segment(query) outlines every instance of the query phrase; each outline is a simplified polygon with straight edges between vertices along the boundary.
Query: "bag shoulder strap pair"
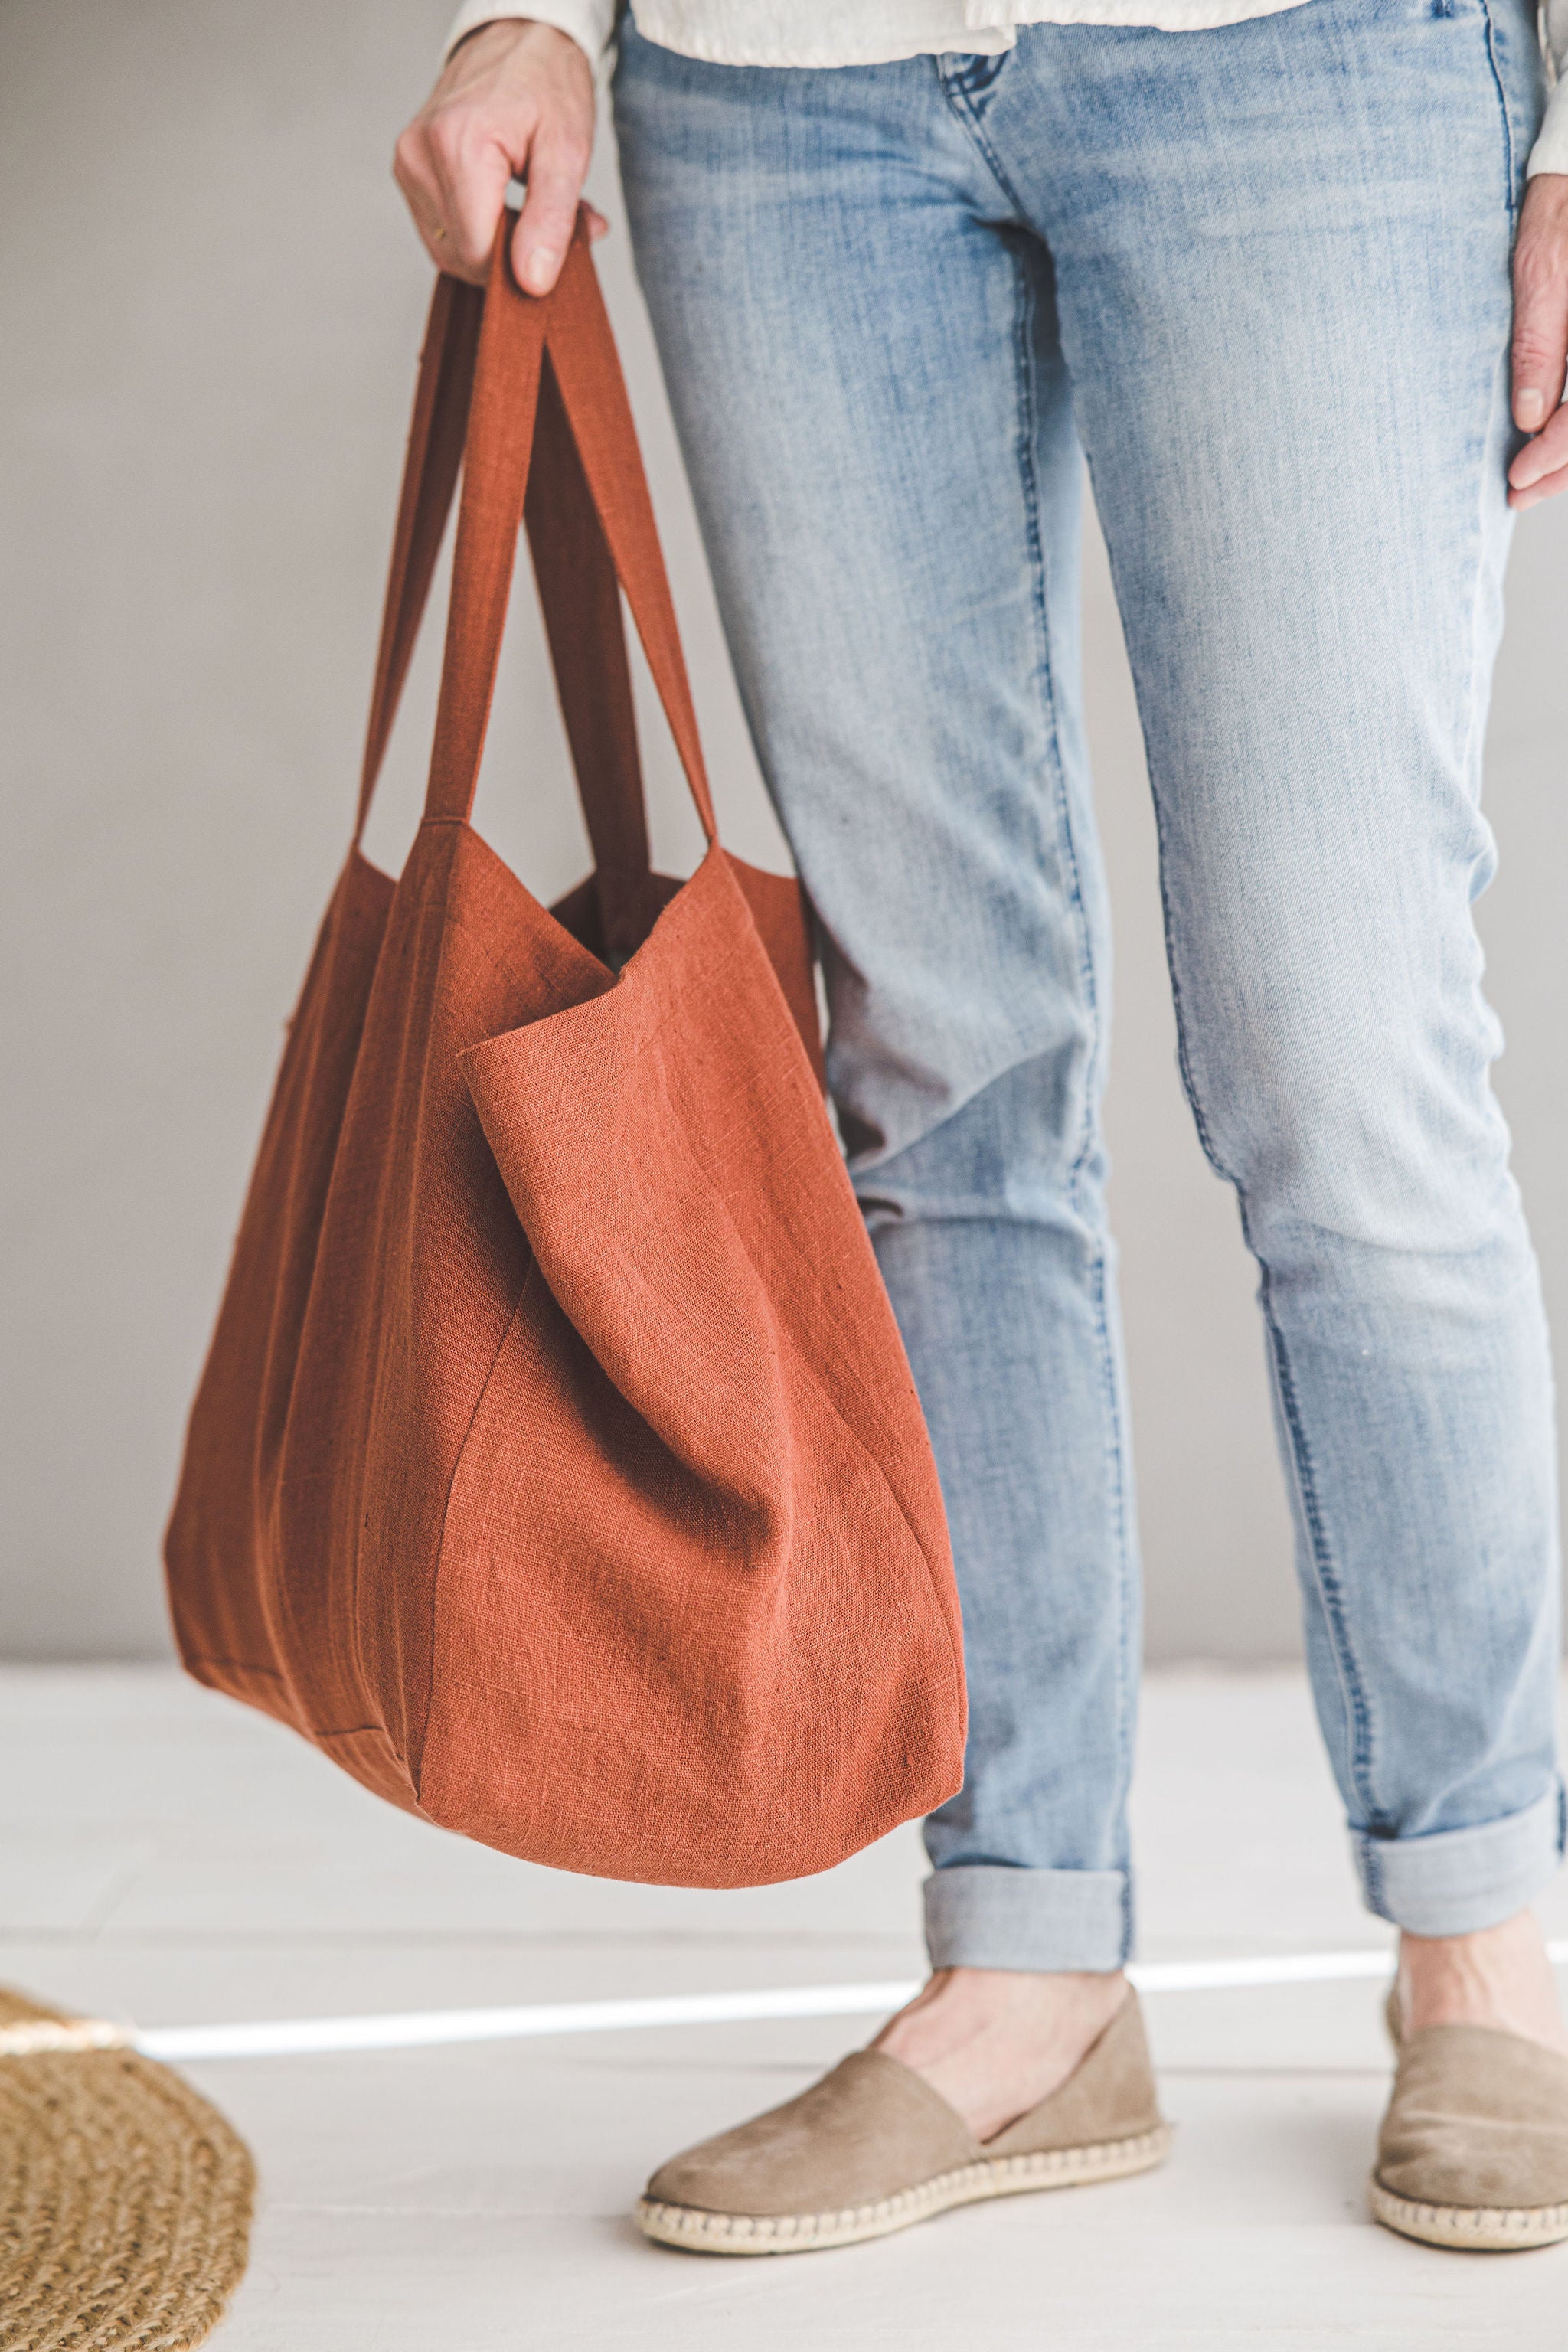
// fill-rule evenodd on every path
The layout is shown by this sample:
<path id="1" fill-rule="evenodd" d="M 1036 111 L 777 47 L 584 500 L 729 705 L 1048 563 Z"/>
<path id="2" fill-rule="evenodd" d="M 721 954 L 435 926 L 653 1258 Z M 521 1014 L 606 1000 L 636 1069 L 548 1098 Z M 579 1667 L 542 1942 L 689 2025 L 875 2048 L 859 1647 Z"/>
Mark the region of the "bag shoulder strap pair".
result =
<path id="1" fill-rule="evenodd" d="M 520 519 L 527 528 L 564 721 L 595 865 L 604 940 L 617 962 L 641 941 L 653 890 L 645 800 L 620 594 L 625 592 L 708 844 L 718 835 L 677 624 L 626 394 L 581 213 L 555 294 L 542 302 L 518 292 L 506 255 L 515 215 L 504 214 L 487 290 L 445 276 L 438 280 L 423 348 L 374 677 L 353 839 L 362 842 L 460 472 L 463 488 L 426 822 L 466 821 L 472 809 L 505 624 Z"/>

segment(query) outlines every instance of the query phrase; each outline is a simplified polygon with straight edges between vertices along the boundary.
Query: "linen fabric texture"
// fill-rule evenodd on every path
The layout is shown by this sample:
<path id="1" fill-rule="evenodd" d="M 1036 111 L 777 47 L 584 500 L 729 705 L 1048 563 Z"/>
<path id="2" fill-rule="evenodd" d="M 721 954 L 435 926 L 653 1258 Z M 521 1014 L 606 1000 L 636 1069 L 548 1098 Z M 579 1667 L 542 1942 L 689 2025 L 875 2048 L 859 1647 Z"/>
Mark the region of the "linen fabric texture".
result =
<path id="1" fill-rule="evenodd" d="M 554 295 L 521 295 L 499 242 L 486 292 L 440 280 L 425 345 L 354 833 L 294 1015 L 192 1425 L 166 1550 L 175 1633 L 191 1673 L 291 1724 L 376 1792 L 439 1823 L 539 1863 L 611 1876 L 714 1886 L 766 1883 L 826 1868 L 960 1786 L 965 1724 L 959 1613 L 937 1476 L 904 1352 L 824 1103 L 805 906 L 796 882 L 751 869 L 719 845 L 672 607 L 622 379 L 581 225 Z M 528 529 L 597 871 L 552 911 L 539 904 L 468 824 L 526 495 Z M 364 860 L 359 843 L 461 461 L 464 479 L 426 814 L 396 884 Z M 651 874 L 617 581 L 637 623 L 710 846 L 687 884 Z"/>

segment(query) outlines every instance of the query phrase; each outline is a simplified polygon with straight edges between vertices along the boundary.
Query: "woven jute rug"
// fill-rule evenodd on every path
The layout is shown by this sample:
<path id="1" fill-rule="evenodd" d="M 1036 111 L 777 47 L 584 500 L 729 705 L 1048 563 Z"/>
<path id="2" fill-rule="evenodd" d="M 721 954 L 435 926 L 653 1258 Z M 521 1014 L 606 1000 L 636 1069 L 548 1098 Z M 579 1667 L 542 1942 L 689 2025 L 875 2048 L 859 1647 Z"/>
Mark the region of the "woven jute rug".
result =
<path id="1" fill-rule="evenodd" d="M 69 2018 L 0 1988 L 0 2352 L 188 2352 L 216 2326 L 245 2270 L 255 2179 L 250 2154 L 223 2117 L 174 2073 L 132 2052 L 113 2026 Z"/>

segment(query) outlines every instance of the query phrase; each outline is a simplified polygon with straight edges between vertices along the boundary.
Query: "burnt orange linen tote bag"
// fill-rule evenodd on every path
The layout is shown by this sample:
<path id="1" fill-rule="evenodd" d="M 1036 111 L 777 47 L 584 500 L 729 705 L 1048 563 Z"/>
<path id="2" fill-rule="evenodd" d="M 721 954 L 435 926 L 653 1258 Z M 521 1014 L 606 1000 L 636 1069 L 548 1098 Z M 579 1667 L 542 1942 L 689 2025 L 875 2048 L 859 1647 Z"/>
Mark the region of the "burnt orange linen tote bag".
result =
<path id="1" fill-rule="evenodd" d="M 290 1028 L 189 1438 L 166 1550 L 174 1626 L 190 1671 L 296 1727 L 374 1790 L 441 1824 L 533 1861 L 610 1876 L 721 1887 L 820 1871 L 957 1788 L 965 1717 L 959 1622 L 939 1486 L 910 1375 L 821 1096 L 804 908 L 796 884 L 748 868 L 719 846 L 668 585 L 610 331 L 581 229 L 556 293 L 528 299 L 513 285 L 501 240 L 485 294 L 441 280 L 425 347 L 354 834 Z M 526 519 L 597 873 L 547 912 L 468 825 L 521 520 Z M 426 814 L 396 885 L 364 861 L 358 845 L 461 459 L 463 491 Z M 638 629 L 709 845 L 684 886 L 651 875 L 616 577 Z"/>

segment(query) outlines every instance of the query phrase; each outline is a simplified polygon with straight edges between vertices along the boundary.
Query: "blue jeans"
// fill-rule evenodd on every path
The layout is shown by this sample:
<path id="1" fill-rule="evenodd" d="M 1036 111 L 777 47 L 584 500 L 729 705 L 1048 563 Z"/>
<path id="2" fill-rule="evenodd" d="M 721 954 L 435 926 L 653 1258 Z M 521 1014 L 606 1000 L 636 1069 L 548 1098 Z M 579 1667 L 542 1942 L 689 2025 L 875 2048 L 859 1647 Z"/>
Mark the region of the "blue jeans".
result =
<path id="1" fill-rule="evenodd" d="M 831 1013 L 830 1079 L 843 1135 L 930 1423 L 957 1559 L 973 1706 L 966 1785 L 929 1823 L 928 1935 L 933 1964 L 1109 1970 L 1129 1952 L 1132 1909 L 1125 1811 L 1138 1668 L 1138 1573 L 1100 1106 L 1110 993 L 1107 908 L 1083 740 L 1077 611 L 1081 450 L 1106 534 L 1149 753 L 1184 1079 L 1205 1152 L 1236 1190 L 1258 1286 L 1299 1556 L 1311 1682 L 1370 1908 L 1416 1933 L 1459 1933 L 1507 1918 L 1542 1887 L 1563 1842 L 1552 1715 L 1559 1648 L 1551 1376 L 1540 1286 L 1489 1071 L 1499 1046 L 1471 909 L 1494 862 L 1478 790 L 1508 530 L 1510 251 L 1522 171 L 1543 98 L 1525 0 L 1310 0 L 1287 12 L 1202 33 L 1032 26 L 1012 53 L 834 69 L 738 68 L 683 59 L 624 29 L 616 115 L 633 236 L 752 730 L 820 923 Z"/>

